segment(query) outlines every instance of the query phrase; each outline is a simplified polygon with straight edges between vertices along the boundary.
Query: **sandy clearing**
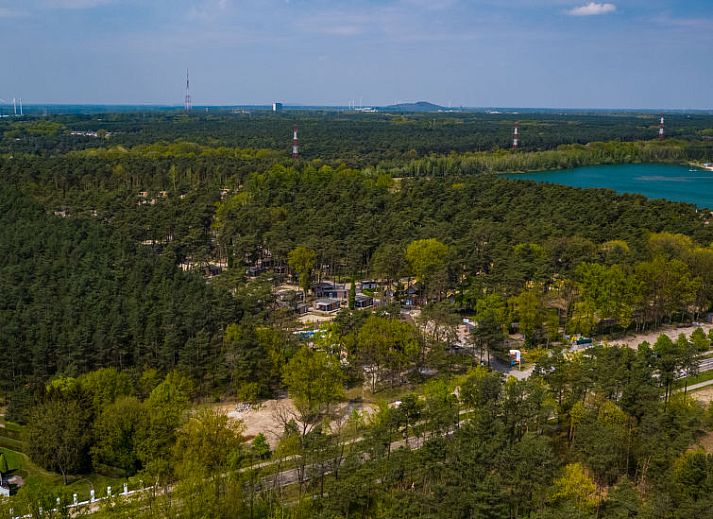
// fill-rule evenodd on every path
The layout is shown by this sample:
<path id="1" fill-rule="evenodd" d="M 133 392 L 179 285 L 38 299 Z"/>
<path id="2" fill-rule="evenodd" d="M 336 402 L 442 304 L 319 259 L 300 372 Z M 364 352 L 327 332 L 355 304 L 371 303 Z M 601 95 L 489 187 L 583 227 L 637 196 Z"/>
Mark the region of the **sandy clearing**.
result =
<path id="1" fill-rule="evenodd" d="M 245 427 L 244 435 L 250 438 L 255 436 L 259 433 L 263 433 L 273 449 L 275 447 L 283 431 L 283 422 L 282 416 L 286 416 L 296 411 L 292 402 L 289 398 L 269 400 L 261 403 L 246 410 L 237 407 L 236 403 L 224 404 L 218 407 L 219 410 L 225 413 L 232 418 L 241 420 Z"/>
<path id="2" fill-rule="evenodd" d="M 708 454 L 713 453 L 713 432 L 708 432 L 696 440 L 696 441 L 688 450 L 695 450 L 701 448 L 707 452 Z"/>
<path id="3" fill-rule="evenodd" d="M 309 313 L 298 317 L 297 320 L 306 326 L 315 325 L 317 326 L 323 323 L 333 321 L 336 317 L 337 312 L 327 315 L 321 315 Z"/>
<path id="4" fill-rule="evenodd" d="M 693 391 L 689 394 L 698 401 L 703 403 L 708 404 L 713 401 L 713 386 L 709 386 L 695 391 Z"/>
<path id="5" fill-rule="evenodd" d="M 294 405 L 290 398 L 280 398 L 266 401 L 250 409 L 244 410 L 237 408 L 235 403 L 219 405 L 218 409 L 232 418 L 241 420 L 245 427 L 244 435 L 251 438 L 260 433 L 264 434 L 271 448 L 275 448 L 284 430 L 284 423 L 294 417 L 296 412 Z M 343 418 L 348 417 L 354 410 L 367 415 L 376 411 L 376 406 L 370 403 L 349 401 L 340 404 L 335 413 L 337 417 Z M 339 418 L 332 422 L 333 427 Z"/>
<path id="6" fill-rule="evenodd" d="M 690 337 L 697 326 L 680 327 L 668 326 L 667 327 L 647 333 L 636 334 L 619 339 L 608 341 L 604 341 L 610 344 L 625 345 L 632 348 L 636 348 L 640 344 L 645 341 L 653 345 L 661 334 L 666 335 L 674 340 L 682 333 Z M 703 323 L 699 326 L 707 333 L 713 328 L 713 324 L 709 323 Z"/>

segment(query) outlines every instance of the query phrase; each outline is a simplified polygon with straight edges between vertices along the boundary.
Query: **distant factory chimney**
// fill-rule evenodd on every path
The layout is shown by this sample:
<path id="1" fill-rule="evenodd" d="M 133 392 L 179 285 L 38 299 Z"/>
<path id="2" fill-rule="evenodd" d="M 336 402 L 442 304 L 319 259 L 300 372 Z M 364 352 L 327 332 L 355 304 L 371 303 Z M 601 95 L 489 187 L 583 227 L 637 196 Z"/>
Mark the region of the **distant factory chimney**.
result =
<path id="1" fill-rule="evenodd" d="M 512 147 L 513 151 L 517 150 L 519 146 L 520 137 L 519 130 L 519 122 L 516 121 L 514 124 L 513 133 L 512 143 Z"/>
<path id="2" fill-rule="evenodd" d="M 190 90 L 189 71 L 187 67 L 186 80 L 186 86 L 184 106 L 185 111 L 190 111 L 192 108 L 192 99 L 190 94 Z"/>
<path id="3" fill-rule="evenodd" d="M 665 123 L 664 114 L 661 114 L 659 131 L 658 135 L 659 139 L 664 139 L 665 135 Z"/>
<path id="4" fill-rule="evenodd" d="M 298 159 L 299 157 L 299 148 L 298 131 L 298 127 L 296 124 L 293 128 L 293 133 L 292 154 L 292 158 L 294 159 Z"/>

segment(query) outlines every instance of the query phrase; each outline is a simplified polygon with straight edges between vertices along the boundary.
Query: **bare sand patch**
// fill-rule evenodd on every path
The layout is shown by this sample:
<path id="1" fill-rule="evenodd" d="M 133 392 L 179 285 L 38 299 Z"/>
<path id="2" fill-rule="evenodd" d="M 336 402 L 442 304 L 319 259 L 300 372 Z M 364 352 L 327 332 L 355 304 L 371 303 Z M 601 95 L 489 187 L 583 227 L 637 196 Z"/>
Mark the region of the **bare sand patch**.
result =
<path id="1" fill-rule="evenodd" d="M 661 329 L 639 334 L 633 334 L 620 339 L 615 339 L 604 342 L 614 345 L 625 345 L 631 348 L 637 348 L 639 344 L 645 341 L 652 345 L 654 344 L 660 335 L 665 335 L 674 340 L 682 333 L 688 337 L 692 334 L 694 330 L 698 327 L 702 328 L 706 334 L 713 328 L 713 324 L 709 323 L 702 323 L 698 326 L 679 327 L 673 326 L 668 326 Z"/>
<path id="2" fill-rule="evenodd" d="M 713 401 L 713 385 L 697 390 L 690 392 L 690 395 L 696 400 L 704 404 L 708 404 Z"/>
<path id="3" fill-rule="evenodd" d="M 324 315 L 309 313 L 298 317 L 297 320 L 301 323 L 307 326 L 311 325 L 315 325 L 317 326 L 322 323 L 329 322 L 333 321 L 335 319 L 337 312 L 331 313 L 333 314 Z"/>
<path id="4" fill-rule="evenodd" d="M 294 413 L 295 409 L 291 399 L 287 398 L 277 399 L 269 400 L 253 406 L 246 406 L 234 403 L 220 405 L 218 409 L 225 413 L 230 417 L 242 421 L 245 428 L 244 435 L 249 438 L 253 438 L 260 433 L 264 434 L 271 447 L 274 448 L 283 432 L 284 428 L 284 422 L 282 417 L 290 413 Z"/>
<path id="5" fill-rule="evenodd" d="M 691 448 L 701 448 L 705 450 L 709 454 L 713 453 L 713 432 L 709 432 L 698 438 L 696 442 Z"/>
<path id="6" fill-rule="evenodd" d="M 296 418 L 296 410 L 291 399 L 287 398 L 280 398 L 266 401 L 250 407 L 235 403 L 218 405 L 218 409 L 225 413 L 230 417 L 242 421 L 245 427 L 244 435 L 248 438 L 252 438 L 258 434 L 263 433 L 271 447 L 275 447 L 284 431 L 285 424 L 292 418 Z M 376 410 L 376 406 L 370 403 L 349 401 L 338 404 L 335 414 L 336 418 L 332 423 L 333 427 L 339 421 L 347 417 L 354 411 L 367 415 L 371 414 Z"/>

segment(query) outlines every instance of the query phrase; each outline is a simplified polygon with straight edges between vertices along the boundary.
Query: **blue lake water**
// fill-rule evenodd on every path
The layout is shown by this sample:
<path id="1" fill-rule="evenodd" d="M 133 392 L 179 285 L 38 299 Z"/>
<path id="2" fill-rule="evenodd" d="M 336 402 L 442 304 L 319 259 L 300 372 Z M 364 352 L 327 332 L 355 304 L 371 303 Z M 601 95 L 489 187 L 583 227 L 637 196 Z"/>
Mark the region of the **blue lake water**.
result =
<path id="1" fill-rule="evenodd" d="M 576 168 L 567 170 L 505 175 L 509 178 L 554 183 L 581 188 L 608 188 L 618 192 L 640 194 L 650 198 L 660 198 L 691 203 L 700 207 L 713 208 L 713 172 L 704 170 L 689 171 L 689 166 L 657 164 L 626 164 L 624 165 L 608 165 Z"/>

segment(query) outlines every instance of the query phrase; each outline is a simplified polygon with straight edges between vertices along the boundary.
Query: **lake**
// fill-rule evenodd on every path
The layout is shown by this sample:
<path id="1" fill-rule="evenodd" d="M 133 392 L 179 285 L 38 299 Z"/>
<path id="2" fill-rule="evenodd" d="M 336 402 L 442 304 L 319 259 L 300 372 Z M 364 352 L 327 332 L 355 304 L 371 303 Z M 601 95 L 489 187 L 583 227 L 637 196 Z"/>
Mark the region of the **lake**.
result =
<path id="1" fill-rule="evenodd" d="M 660 198 L 691 203 L 700 207 L 713 208 L 713 172 L 704 170 L 689 171 L 689 166 L 661 164 L 626 164 L 622 165 L 608 165 L 584 167 L 566 170 L 517 174 L 506 174 L 508 178 L 552 183 L 581 188 L 608 188 L 618 192 L 640 194 L 650 198 Z"/>

